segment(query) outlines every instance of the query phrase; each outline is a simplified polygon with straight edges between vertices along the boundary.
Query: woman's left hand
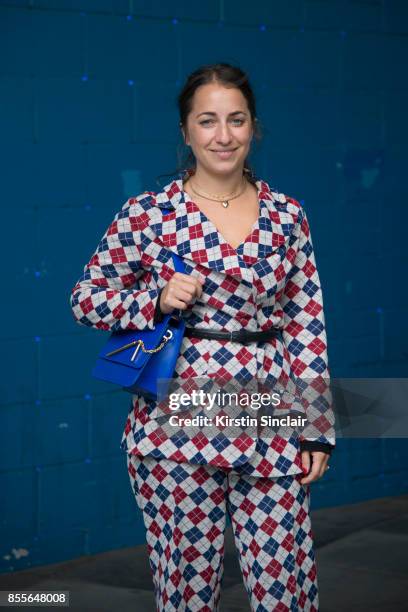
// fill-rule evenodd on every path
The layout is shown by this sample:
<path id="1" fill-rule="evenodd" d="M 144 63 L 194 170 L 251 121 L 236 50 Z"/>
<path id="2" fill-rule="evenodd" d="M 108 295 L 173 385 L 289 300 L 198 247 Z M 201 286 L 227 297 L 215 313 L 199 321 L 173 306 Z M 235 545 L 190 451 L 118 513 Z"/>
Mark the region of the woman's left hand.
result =
<path id="1" fill-rule="evenodd" d="M 300 482 L 302 484 L 308 484 L 322 477 L 328 468 L 328 463 L 330 456 L 326 453 L 319 451 L 305 451 L 301 451 L 302 465 L 306 475 Z"/>

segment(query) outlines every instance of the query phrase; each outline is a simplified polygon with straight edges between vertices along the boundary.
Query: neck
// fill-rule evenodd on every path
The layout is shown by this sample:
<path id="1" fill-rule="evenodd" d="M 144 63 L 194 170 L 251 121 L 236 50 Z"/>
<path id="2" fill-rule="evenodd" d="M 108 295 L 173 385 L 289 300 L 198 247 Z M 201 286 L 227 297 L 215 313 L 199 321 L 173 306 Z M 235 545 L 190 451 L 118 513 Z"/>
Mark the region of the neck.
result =
<path id="1" fill-rule="evenodd" d="M 243 182 L 243 170 L 240 168 L 232 173 L 224 175 L 215 175 L 210 173 L 200 166 L 196 170 L 195 174 L 192 177 L 192 182 L 198 189 L 200 188 L 208 193 L 221 194 L 232 193 L 239 190 Z"/>

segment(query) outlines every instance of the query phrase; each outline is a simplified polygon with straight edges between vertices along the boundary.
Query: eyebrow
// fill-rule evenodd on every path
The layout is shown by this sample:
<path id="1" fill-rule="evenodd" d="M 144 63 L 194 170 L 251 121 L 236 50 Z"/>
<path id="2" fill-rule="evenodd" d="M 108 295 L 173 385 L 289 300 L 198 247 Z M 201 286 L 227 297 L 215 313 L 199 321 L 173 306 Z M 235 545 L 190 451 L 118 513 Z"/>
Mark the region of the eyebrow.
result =
<path id="1" fill-rule="evenodd" d="M 195 117 L 197 118 L 201 115 L 207 115 L 216 116 L 216 114 L 215 112 L 211 112 L 208 111 L 200 113 Z M 242 111 L 239 110 L 229 113 L 229 115 L 233 115 L 242 114 L 246 115 L 245 111 Z"/>

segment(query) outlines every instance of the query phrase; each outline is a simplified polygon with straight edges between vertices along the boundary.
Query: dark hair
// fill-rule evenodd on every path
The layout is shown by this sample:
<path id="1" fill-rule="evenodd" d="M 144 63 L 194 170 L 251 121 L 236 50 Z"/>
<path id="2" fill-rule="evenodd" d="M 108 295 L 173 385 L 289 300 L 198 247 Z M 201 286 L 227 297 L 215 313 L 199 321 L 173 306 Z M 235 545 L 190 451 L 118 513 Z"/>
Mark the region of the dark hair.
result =
<path id="1" fill-rule="evenodd" d="M 201 66 L 189 75 L 182 89 L 177 98 L 177 102 L 180 120 L 179 125 L 185 129 L 188 116 L 192 109 L 193 99 L 195 92 L 200 85 L 216 82 L 229 87 L 234 87 L 240 90 L 246 99 L 252 122 L 254 126 L 254 136 L 256 140 L 260 140 L 262 135 L 258 119 L 256 115 L 256 106 L 254 94 L 247 75 L 241 68 L 225 63 L 218 63 Z M 183 178 L 185 174 L 192 174 L 195 172 L 196 162 L 194 155 L 190 148 L 187 156 L 183 155 L 183 151 L 185 144 L 183 141 L 182 145 L 178 145 L 177 152 L 178 166 L 174 172 L 167 174 L 162 174 L 157 177 L 156 183 L 160 177 L 167 177 L 177 175 Z M 244 170 L 249 181 L 255 182 L 256 178 L 255 174 L 247 158 L 244 163 Z"/>

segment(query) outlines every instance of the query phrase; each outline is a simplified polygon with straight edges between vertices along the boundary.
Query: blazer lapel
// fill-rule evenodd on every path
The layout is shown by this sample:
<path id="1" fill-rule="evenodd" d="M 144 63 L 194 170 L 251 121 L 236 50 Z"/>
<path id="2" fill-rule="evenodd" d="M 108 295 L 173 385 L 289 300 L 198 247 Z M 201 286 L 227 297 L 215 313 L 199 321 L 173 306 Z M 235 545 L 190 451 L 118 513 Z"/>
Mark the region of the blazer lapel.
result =
<path id="1" fill-rule="evenodd" d="M 274 196 L 267 183 L 261 180 L 256 183 L 259 193 L 260 215 L 251 232 L 237 250 L 233 249 L 211 223 L 204 217 L 193 202 L 185 200 L 182 177 L 165 186 L 156 197 L 156 205 L 162 208 L 169 208 L 172 212 L 163 217 L 159 227 L 154 228 L 158 238 L 167 249 L 204 267 L 241 279 L 249 284 L 253 283 L 253 273 L 250 267 L 259 260 L 267 257 L 287 240 L 293 228 L 293 217 L 287 213 L 281 203 L 277 206 L 278 201 Z"/>
<path id="2" fill-rule="evenodd" d="M 259 192 L 260 214 L 257 225 L 251 235 L 240 247 L 238 251 L 247 265 L 251 266 L 259 261 L 267 258 L 285 244 L 293 231 L 296 220 L 293 215 L 287 211 L 287 203 L 284 194 L 273 191 L 265 181 L 258 180 L 256 183 Z"/>

